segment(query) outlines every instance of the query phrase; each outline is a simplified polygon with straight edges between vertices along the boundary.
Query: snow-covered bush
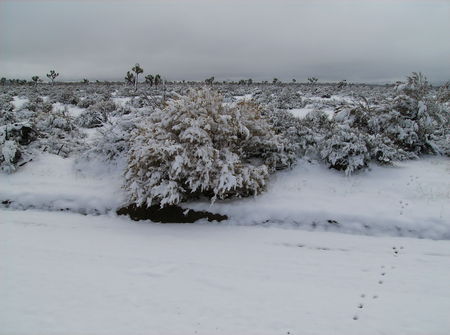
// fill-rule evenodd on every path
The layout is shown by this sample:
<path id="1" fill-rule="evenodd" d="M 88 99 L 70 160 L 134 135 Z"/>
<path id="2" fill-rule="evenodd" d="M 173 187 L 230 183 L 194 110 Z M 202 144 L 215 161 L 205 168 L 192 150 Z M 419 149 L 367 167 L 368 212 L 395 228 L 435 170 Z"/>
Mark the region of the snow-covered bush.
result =
<path id="1" fill-rule="evenodd" d="M 108 120 L 108 116 L 116 109 L 116 105 L 110 100 L 103 100 L 89 106 L 77 119 L 76 123 L 82 127 L 88 128 L 92 128 L 99 127 Z"/>
<path id="2" fill-rule="evenodd" d="M 130 138 L 133 131 L 136 127 L 136 123 L 139 122 L 139 118 L 134 118 L 128 114 L 113 123 L 107 123 L 102 127 L 98 129 L 98 133 L 90 147 L 92 147 L 83 154 L 84 158 L 89 160 L 96 159 L 106 161 L 109 163 L 127 158 L 126 155 L 130 149 Z"/>
<path id="3" fill-rule="evenodd" d="M 61 103 L 66 104 L 76 105 L 78 104 L 80 100 L 79 97 L 74 94 L 73 90 L 67 89 L 63 91 L 62 91 L 58 97 L 57 96 L 57 101 Z"/>
<path id="4" fill-rule="evenodd" d="M 366 143 L 366 139 L 365 135 L 345 125 L 337 125 L 334 131 L 327 133 L 327 135 L 319 144 L 319 150 L 321 158 L 328 163 L 329 167 L 338 170 L 344 171 L 348 175 L 366 166 L 371 157 Z"/>
<path id="5" fill-rule="evenodd" d="M 448 109 L 443 104 L 438 102 L 436 98 L 430 94 L 430 87 L 425 77 L 420 74 L 414 73 L 407 79 L 407 83 L 398 87 L 399 94 L 394 99 L 390 106 L 383 125 L 384 134 L 387 136 L 403 150 L 417 156 L 423 154 L 448 154 L 450 125 L 450 114 Z"/>
<path id="6" fill-rule="evenodd" d="M 13 173 L 16 169 L 16 165 L 21 157 L 21 153 L 19 149 L 18 143 L 12 140 L 7 140 L 0 144 L 1 151 L 0 160 L 0 164 L 2 171 L 8 173 Z"/>
<path id="7" fill-rule="evenodd" d="M 88 108 L 90 106 L 95 104 L 96 102 L 95 97 L 87 97 L 83 99 L 82 100 L 81 98 L 77 105 L 77 106 L 81 108 Z"/>
<path id="8" fill-rule="evenodd" d="M 446 103 L 450 102 L 450 82 L 448 82 L 446 83 L 440 87 L 437 93 L 437 100 L 442 103 Z"/>
<path id="9" fill-rule="evenodd" d="M 12 104 L 13 98 L 11 95 L 7 94 L 3 94 L 1 95 L 0 96 L 0 125 L 9 124 L 7 123 L 12 123 L 15 121 L 14 110 L 14 105 Z"/>
<path id="10" fill-rule="evenodd" d="M 65 111 L 53 111 L 50 113 L 46 113 L 42 112 L 38 114 L 34 120 L 36 130 L 40 131 L 38 147 L 44 151 L 66 157 L 74 151 L 76 151 L 83 146 L 82 135 L 70 115 Z"/>
<path id="11" fill-rule="evenodd" d="M 128 193 L 130 202 L 140 205 L 158 204 L 162 206 L 179 203 L 190 198 L 203 195 L 209 197 L 212 201 L 233 196 L 245 196 L 259 194 L 264 190 L 269 174 L 277 169 L 284 168 L 292 163 L 292 155 L 286 150 L 283 138 L 275 133 L 261 113 L 259 106 L 249 102 L 241 102 L 234 105 L 224 104 L 222 95 L 206 89 L 192 91 L 187 95 L 167 102 L 167 106 L 162 110 L 156 110 L 140 122 L 131 137 L 132 141 L 125 177 L 125 188 Z"/>
<path id="12" fill-rule="evenodd" d="M 14 123 L 0 126 L 0 166 L 1 170 L 7 173 L 11 173 L 15 171 L 18 163 L 24 155 L 24 151 L 23 147 L 34 141 L 37 137 L 37 132 L 27 123 Z"/>

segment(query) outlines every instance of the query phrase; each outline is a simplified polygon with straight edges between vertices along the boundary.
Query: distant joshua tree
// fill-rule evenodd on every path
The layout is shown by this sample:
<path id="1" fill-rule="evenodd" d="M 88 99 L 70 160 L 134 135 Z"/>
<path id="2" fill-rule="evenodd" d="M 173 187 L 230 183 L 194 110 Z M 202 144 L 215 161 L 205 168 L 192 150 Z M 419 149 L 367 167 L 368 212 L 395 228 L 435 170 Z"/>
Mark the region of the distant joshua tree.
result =
<path id="1" fill-rule="evenodd" d="M 274 78 L 272 81 L 273 84 L 275 84 L 279 83 L 279 79 L 278 78 Z"/>
<path id="2" fill-rule="evenodd" d="M 296 84 L 294 83 L 296 83 L 296 79 L 294 77 L 292 80 L 292 83 Z"/>
<path id="3" fill-rule="evenodd" d="M 151 88 L 152 85 L 153 87 L 155 77 L 153 75 L 149 74 L 150 75 L 145 76 L 145 82 L 149 84 Z"/>
<path id="4" fill-rule="evenodd" d="M 134 74 L 129 71 L 127 71 L 127 73 L 124 79 L 125 79 L 126 83 L 130 85 L 134 84 L 135 82 L 135 78 Z"/>
<path id="5" fill-rule="evenodd" d="M 317 83 L 318 79 L 319 78 L 313 77 L 309 77 L 308 80 L 308 82 L 312 85 L 316 83 Z"/>
<path id="6" fill-rule="evenodd" d="M 54 85 L 54 81 L 59 75 L 59 73 L 56 73 L 55 70 L 50 70 L 50 74 L 49 72 L 46 76 L 51 80 L 51 84 Z"/>
<path id="7" fill-rule="evenodd" d="M 343 79 L 345 80 L 341 80 L 337 85 L 338 89 L 340 89 L 347 86 L 348 85 L 347 80 Z"/>
<path id="8" fill-rule="evenodd" d="M 85 84 L 89 84 L 89 80 L 86 78 L 84 78 L 82 82 Z"/>
<path id="9" fill-rule="evenodd" d="M 212 85 L 214 81 L 214 80 L 215 79 L 213 75 L 212 77 L 205 79 L 205 83 L 209 85 Z"/>
<path id="10" fill-rule="evenodd" d="M 134 84 L 135 86 L 135 90 L 137 90 L 138 78 L 139 74 L 144 72 L 143 67 L 142 69 L 138 63 L 136 63 L 134 67 L 132 69 L 133 73 L 134 71 L 136 75 L 135 76 L 135 80 Z"/>
<path id="11" fill-rule="evenodd" d="M 35 86 L 40 82 L 43 81 L 38 77 L 40 76 L 34 76 L 33 75 L 32 80 Z"/>
<path id="12" fill-rule="evenodd" d="M 156 87 L 160 84 L 162 83 L 162 79 L 160 75 L 158 74 L 156 74 L 154 78 L 154 84 Z"/>

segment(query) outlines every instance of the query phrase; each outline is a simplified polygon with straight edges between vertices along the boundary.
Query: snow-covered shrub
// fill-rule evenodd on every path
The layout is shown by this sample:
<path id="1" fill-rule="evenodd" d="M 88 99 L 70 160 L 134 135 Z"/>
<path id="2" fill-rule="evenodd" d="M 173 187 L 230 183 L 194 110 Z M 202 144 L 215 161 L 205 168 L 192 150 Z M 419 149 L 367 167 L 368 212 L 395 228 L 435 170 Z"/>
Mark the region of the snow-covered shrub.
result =
<path id="1" fill-rule="evenodd" d="M 133 131 L 136 127 L 136 123 L 139 122 L 139 118 L 134 118 L 128 114 L 113 123 L 107 123 L 102 127 L 97 129 L 98 133 L 90 147 L 92 147 L 83 154 L 83 157 L 89 160 L 96 159 L 111 162 L 124 159 L 125 161 L 127 153 L 130 149 L 130 137 Z"/>
<path id="2" fill-rule="evenodd" d="M 77 126 L 66 110 L 60 111 L 56 110 L 49 113 L 42 112 L 38 114 L 34 120 L 35 127 L 39 132 L 40 135 L 37 147 L 44 151 L 62 156 L 67 157 L 73 152 L 78 150 L 83 147 L 84 144 L 82 140 L 83 136 L 80 132 Z"/>
<path id="3" fill-rule="evenodd" d="M 2 125 L 15 122 L 14 109 L 14 105 L 12 104 L 13 98 L 11 95 L 7 94 L 3 94 L 1 95 L 0 96 L 0 125 Z"/>
<path id="4" fill-rule="evenodd" d="M 19 148 L 18 143 L 12 140 L 7 140 L 0 144 L 1 151 L 0 160 L 0 164 L 2 171 L 8 173 L 13 173 L 16 169 L 16 165 L 21 157 L 21 153 Z"/>
<path id="5" fill-rule="evenodd" d="M 259 194 L 264 190 L 269 174 L 279 168 L 287 167 L 292 161 L 292 156 L 286 151 L 282 137 L 275 134 L 266 119 L 262 117 L 260 107 L 250 102 L 242 102 L 234 105 L 224 104 L 222 95 L 206 89 L 201 89 L 167 102 L 166 108 L 154 112 L 140 122 L 131 137 L 132 141 L 125 176 L 126 180 L 125 188 L 128 193 L 130 202 L 140 205 L 158 204 L 162 206 L 169 204 L 176 204 L 193 197 L 204 195 L 214 200 L 235 196 L 245 196 Z"/>
<path id="6" fill-rule="evenodd" d="M 0 126 L 0 164 L 1 170 L 7 173 L 11 173 L 15 171 L 16 167 L 23 155 L 23 147 L 29 144 L 37 138 L 37 132 L 27 123 L 14 123 Z"/>
<path id="7" fill-rule="evenodd" d="M 336 129 L 334 121 L 330 119 L 328 115 L 321 111 L 315 111 L 309 113 L 297 123 L 297 137 L 295 140 L 297 144 L 297 152 L 299 156 L 315 159 L 322 159 L 320 152 L 320 144 L 324 141 L 326 137 L 333 133 Z"/>
<path id="8" fill-rule="evenodd" d="M 110 100 L 103 100 L 98 102 L 93 105 L 91 105 L 77 118 L 76 123 L 82 127 L 88 128 L 92 128 L 99 127 L 108 120 L 108 116 L 116 109 L 116 105 Z"/>
<path id="9" fill-rule="evenodd" d="M 407 79 L 406 83 L 400 84 L 397 88 L 398 91 L 418 101 L 422 100 L 428 93 L 431 87 L 427 80 L 427 78 L 423 75 L 421 73 L 413 72 Z"/>
<path id="10" fill-rule="evenodd" d="M 406 84 L 400 85 L 398 89 L 399 93 L 390 105 L 386 119 L 383 125 L 384 133 L 400 148 L 415 155 L 426 154 L 447 154 L 449 145 L 450 119 L 449 110 L 443 104 L 439 103 L 435 97 L 430 94 L 430 87 L 425 77 L 420 74 L 414 73 L 408 79 Z"/>
<path id="11" fill-rule="evenodd" d="M 446 83 L 440 87 L 437 93 L 437 98 L 438 102 L 442 103 L 446 103 L 450 102 L 450 82 L 448 82 Z"/>
<path id="12" fill-rule="evenodd" d="M 87 128 L 93 128 L 100 127 L 105 121 L 106 123 L 106 116 L 96 109 L 88 108 L 79 115 L 76 119 L 76 124 L 82 127 Z"/>
<path id="13" fill-rule="evenodd" d="M 60 93 L 59 97 L 57 97 L 58 102 L 65 104 L 77 105 L 79 103 L 80 99 L 74 94 L 73 90 L 66 89 Z"/>
<path id="14" fill-rule="evenodd" d="M 348 175 L 364 167 L 366 167 L 371 157 L 366 143 L 366 139 L 365 135 L 345 125 L 336 126 L 334 131 L 327 134 L 327 135 L 319 144 L 320 155 L 323 160 L 328 163 L 329 167 L 338 170 L 342 170 Z"/>
<path id="15" fill-rule="evenodd" d="M 28 97 L 28 102 L 24 105 L 24 109 L 27 109 L 34 112 L 37 112 L 38 110 L 44 102 L 44 100 L 38 95 L 33 94 Z"/>
<path id="16" fill-rule="evenodd" d="M 94 97 L 87 97 L 83 99 L 82 100 L 81 98 L 77 105 L 77 106 L 81 108 L 87 108 L 96 103 L 96 99 L 95 101 Z"/>
<path id="17" fill-rule="evenodd" d="M 383 165 L 388 165 L 393 163 L 391 162 L 402 160 L 414 158 L 415 157 L 396 146 L 390 139 L 382 134 L 366 134 L 366 144 L 370 154 L 370 158 L 376 162 Z"/>

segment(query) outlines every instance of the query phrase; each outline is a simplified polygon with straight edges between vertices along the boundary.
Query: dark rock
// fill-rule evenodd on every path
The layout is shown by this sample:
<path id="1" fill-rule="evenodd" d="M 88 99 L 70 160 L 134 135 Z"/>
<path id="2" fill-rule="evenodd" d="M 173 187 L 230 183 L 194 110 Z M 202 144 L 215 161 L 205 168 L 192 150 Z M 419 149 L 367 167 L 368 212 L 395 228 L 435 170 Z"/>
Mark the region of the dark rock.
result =
<path id="1" fill-rule="evenodd" d="M 335 220 L 330 219 L 326 221 L 329 222 L 327 223 L 334 225 L 339 225 L 339 222 Z"/>
<path id="2" fill-rule="evenodd" d="M 331 98 L 331 95 L 329 94 L 325 94 L 320 97 L 322 98 L 326 98 L 327 99 Z"/>
<path id="3" fill-rule="evenodd" d="M 142 206 L 136 206 L 134 203 L 128 206 L 120 208 L 117 212 L 118 215 L 128 215 L 132 219 L 136 221 L 141 220 L 150 220 L 155 222 L 168 223 L 192 223 L 200 219 L 208 219 L 208 221 L 221 221 L 229 219 L 226 215 L 215 214 L 205 211 L 188 210 L 176 205 L 166 206 L 162 208 L 158 205 L 153 205 L 148 207 L 144 205 Z"/>

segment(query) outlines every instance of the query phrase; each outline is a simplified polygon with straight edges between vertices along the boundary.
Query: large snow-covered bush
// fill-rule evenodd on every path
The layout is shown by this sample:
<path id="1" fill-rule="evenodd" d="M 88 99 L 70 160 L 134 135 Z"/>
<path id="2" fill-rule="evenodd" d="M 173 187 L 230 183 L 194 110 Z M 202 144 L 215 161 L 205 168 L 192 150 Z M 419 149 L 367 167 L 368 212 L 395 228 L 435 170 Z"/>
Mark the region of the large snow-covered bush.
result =
<path id="1" fill-rule="evenodd" d="M 156 110 L 142 121 L 132 135 L 132 141 L 128 164 L 125 175 L 126 180 L 125 187 L 129 195 L 130 202 L 149 205 L 156 204 L 165 205 L 179 203 L 190 198 L 203 195 L 209 197 L 212 201 L 233 196 L 246 196 L 259 194 L 264 190 L 269 174 L 277 169 L 285 168 L 293 162 L 294 157 L 285 147 L 284 139 L 275 133 L 261 113 L 260 106 L 250 102 L 242 102 L 235 104 L 225 104 L 221 95 L 207 89 L 191 90 L 188 95 L 167 102 L 167 106 L 162 110 Z"/>

